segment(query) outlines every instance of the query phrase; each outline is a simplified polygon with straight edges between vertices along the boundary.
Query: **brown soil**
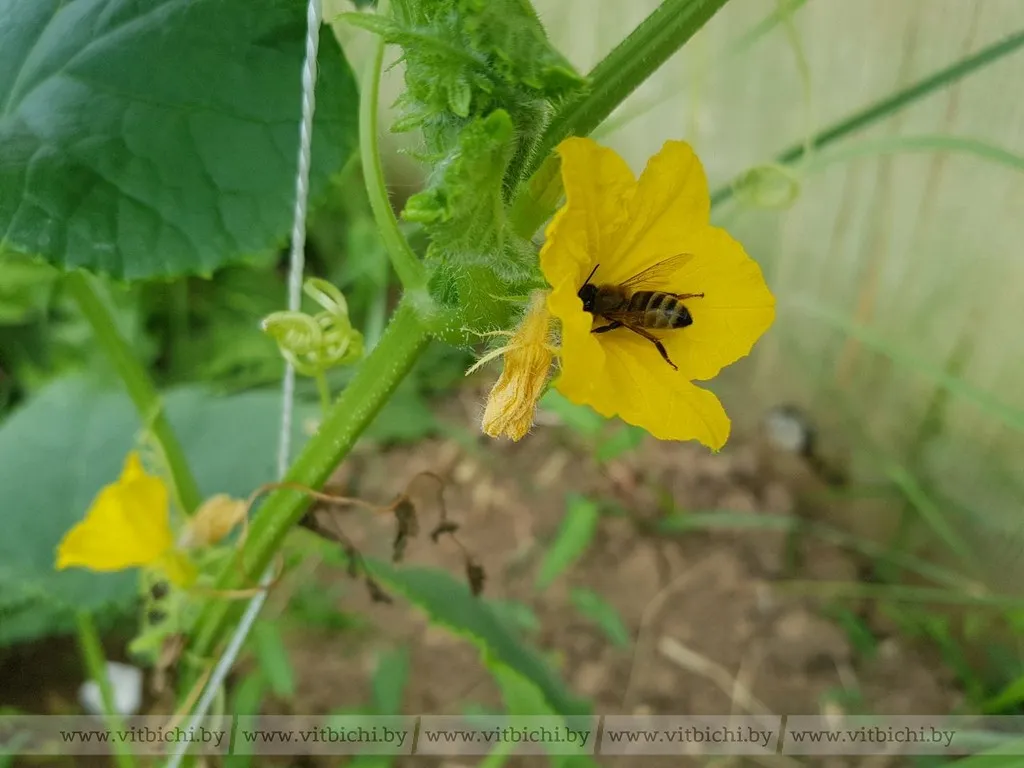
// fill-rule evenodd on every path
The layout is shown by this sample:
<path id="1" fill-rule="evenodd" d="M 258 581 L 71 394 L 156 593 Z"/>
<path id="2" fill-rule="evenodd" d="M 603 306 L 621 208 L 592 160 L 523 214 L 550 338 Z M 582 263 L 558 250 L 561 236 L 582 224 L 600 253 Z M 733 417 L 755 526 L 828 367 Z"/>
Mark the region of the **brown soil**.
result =
<path id="1" fill-rule="evenodd" d="M 621 459 L 600 466 L 567 430 L 545 425 L 519 444 L 477 440 L 437 439 L 385 451 L 363 446 L 338 473 L 337 480 L 364 499 L 390 501 L 421 470 L 445 475 L 448 512 L 460 524 L 459 539 L 487 569 L 486 596 L 523 602 L 535 611 L 541 626 L 533 641 L 559 664 L 561 674 L 575 694 L 591 698 L 599 714 L 814 714 L 841 710 L 888 714 L 939 714 L 954 711 L 962 698 L 939 660 L 908 643 L 867 604 L 852 605 L 877 639 L 875 653 L 865 655 L 853 647 L 847 633 L 821 614 L 822 603 L 786 592 L 783 581 L 793 578 L 857 582 L 864 566 L 853 555 L 819 541 L 797 541 L 795 572 L 786 535 L 761 530 L 694 532 L 672 536 L 650 534 L 652 524 L 669 506 L 694 512 L 719 509 L 770 515 L 790 515 L 814 474 L 798 461 L 769 453 L 758 441 L 737 439 L 718 456 L 694 445 L 647 442 Z M 290 632 L 287 646 L 298 678 L 295 702 L 269 704 L 270 710 L 314 714 L 364 704 L 370 697 L 370 674 L 380 650 L 402 644 L 411 648 L 412 671 L 403 706 L 405 714 L 457 714 L 470 702 L 498 708 L 500 695 L 472 646 L 429 625 L 403 603 L 375 604 L 360 590 L 347 590 L 341 609 L 368 617 L 375 629 L 367 633 Z M 538 566 L 566 511 L 565 496 L 570 490 L 615 505 L 626 514 L 603 516 L 593 545 L 579 561 L 542 592 L 534 586 Z M 635 642 L 621 649 L 573 608 L 568 596 L 574 586 L 592 589 L 619 611 Z M 394 522 L 369 515 L 346 517 L 345 532 L 364 554 L 389 557 Z M 423 534 L 408 544 L 406 563 L 443 567 L 462 577 L 462 559 L 451 541 L 435 545 Z M 73 700 L 74 685 L 57 694 L 46 685 L 34 689 L 35 711 L 67 711 Z M 461 426 L 476 422 L 479 394 L 466 393 L 449 414 Z M 415 758 L 399 764 L 455 768 L 479 762 L 465 758 Z M 605 765 L 682 765 L 678 759 L 602 759 Z M 342 571 L 322 566 L 302 577 L 330 583 L 346 578 Z M 541 758 L 519 758 L 506 765 L 545 765 Z M 21 658 L 21 676 L 31 675 L 31 658 Z M 830 758 L 827 765 L 864 764 Z"/>
<path id="2" fill-rule="evenodd" d="M 440 439 L 382 452 L 359 450 L 336 479 L 356 494 L 382 503 L 391 499 L 421 470 L 445 475 L 448 513 L 460 523 L 459 539 L 487 569 L 486 596 L 523 602 L 534 610 L 542 627 L 533 642 L 559 662 L 561 675 L 575 693 L 592 699 L 598 714 L 722 715 L 755 713 L 818 714 L 826 713 L 941 714 L 953 711 L 963 698 L 939 660 L 908 642 L 870 604 L 848 604 L 877 638 L 873 654 L 858 653 L 843 629 L 822 615 L 822 601 L 786 593 L 783 581 L 795 577 L 835 582 L 857 582 L 865 565 L 849 553 L 819 541 L 798 540 L 792 553 L 785 534 L 761 530 L 696 532 L 669 537 L 648 533 L 667 506 L 690 511 L 719 509 L 768 515 L 795 515 L 797 498 L 816 482 L 813 472 L 795 457 L 774 455 L 757 440 L 738 441 L 717 456 L 696 445 L 647 442 L 620 460 L 599 466 L 565 429 L 539 428 L 520 444 Z M 359 647 L 339 652 L 336 638 L 303 634 L 290 638 L 291 657 L 300 675 L 295 712 L 319 712 L 362 704 L 369 698 L 369 673 L 381 648 L 405 643 L 412 651 L 412 674 L 402 710 L 409 714 L 458 714 L 469 702 L 499 708 L 500 696 L 472 646 L 428 624 L 402 604 L 383 606 L 353 592 L 344 609 L 370 615 L 377 630 Z M 536 570 L 563 518 L 569 491 L 610 502 L 626 514 L 603 516 L 593 546 L 547 590 L 535 589 Z M 631 648 L 618 648 L 573 608 L 568 596 L 574 586 L 594 590 L 619 611 L 634 640 Z M 345 532 L 364 553 L 388 558 L 395 529 L 391 520 L 346 518 Z M 443 567 L 462 578 L 462 561 L 456 547 L 423 536 L 407 545 L 406 563 Z M 419 757 L 402 765 L 471 766 L 478 761 L 466 757 L 437 761 Z M 474 423 L 479 401 L 470 395 L 459 405 L 458 423 Z M 682 764 L 648 758 L 622 758 L 604 765 Z M 332 580 L 345 576 L 321 568 L 317 578 Z M 545 765 L 544 759 L 523 757 L 519 765 Z M 864 764 L 830 757 L 828 765 Z"/>

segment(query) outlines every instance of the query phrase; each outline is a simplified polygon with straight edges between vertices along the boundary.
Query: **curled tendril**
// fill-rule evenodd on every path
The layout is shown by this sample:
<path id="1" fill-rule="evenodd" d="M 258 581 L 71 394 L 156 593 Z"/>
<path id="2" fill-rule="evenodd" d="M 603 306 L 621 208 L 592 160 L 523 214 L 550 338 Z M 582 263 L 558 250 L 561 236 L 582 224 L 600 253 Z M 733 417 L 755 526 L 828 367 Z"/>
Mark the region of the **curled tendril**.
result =
<path id="1" fill-rule="evenodd" d="M 766 164 L 749 169 L 733 183 L 737 199 L 744 204 L 763 209 L 785 209 L 791 206 L 799 196 L 801 191 L 801 178 L 792 168 L 776 164 Z"/>
<path id="2" fill-rule="evenodd" d="M 363 338 L 361 333 L 352 327 L 345 298 L 337 287 L 320 278 L 308 278 L 304 284 L 304 292 L 326 311 L 312 315 L 301 312 L 281 311 L 269 314 L 262 322 L 262 329 L 275 340 L 282 354 L 294 367 L 297 372 L 306 376 L 318 376 L 329 368 L 354 362 L 363 355 Z"/>

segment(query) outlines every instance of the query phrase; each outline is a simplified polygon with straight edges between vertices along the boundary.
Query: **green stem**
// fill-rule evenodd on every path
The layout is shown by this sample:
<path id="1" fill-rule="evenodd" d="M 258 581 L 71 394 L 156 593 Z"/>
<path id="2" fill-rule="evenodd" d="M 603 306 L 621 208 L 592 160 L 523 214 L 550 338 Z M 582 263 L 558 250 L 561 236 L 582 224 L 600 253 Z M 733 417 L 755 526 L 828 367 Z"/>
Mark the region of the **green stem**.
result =
<path id="1" fill-rule="evenodd" d="M 283 481 L 319 489 L 343 459 L 426 347 L 429 335 L 411 305 L 403 300 L 376 348 L 364 361 L 348 386 L 332 406 L 315 436 L 311 438 L 291 467 Z M 277 491 L 268 496 L 255 517 L 241 553 L 222 571 L 216 589 L 229 589 L 253 586 L 270 563 L 290 528 L 300 520 L 312 499 L 298 491 Z M 195 625 L 193 655 L 199 658 L 207 658 L 213 655 L 232 626 L 233 611 L 239 608 L 238 602 L 217 598 L 206 603 Z"/>
<path id="2" fill-rule="evenodd" d="M 516 183 L 530 178 L 561 141 L 572 135 L 586 136 L 609 116 L 613 110 L 683 45 L 718 11 L 726 4 L 727 0 L 664 0 L 658 8 L 650 15 L 587 75 L 592 87 L 567 103 L 557 112 L 523 168 L 510 168 L 509 178 Z"/>
<path id="3" fill-rule="evenodd" d="M 725 52 L 725 57 L 738 55 L 769 33 L 785 18 L 789 17 L 805 4 L 808 0 L 788 0 L 775 9 L 765 18 L 733 42 Z M 647 114 L 664 103 L 667 97 L 664 92 L 647 95 L 641 102 L 630 102 L 628 106 L 601 123 L 590 135 L 596 139 L 608 136 Z"/>
<path id="4" fill-rule="evenodd" d="M 373 55 L 367 64 L 361 91 L 359 110 L 361 159 L 368 197 L 378 230 L 390 256 L 395 270 L 406 292 L 421 291 L 426 287 L 426 275 L 422 264 L 410 247 L 401 232 L 388 195 L 379 148 L 378 129 L 378 115 L 380 82 L 385 46 L 384 38 L 378 37 L 375 42 Z M 381 2 L 378 14 L 386 13 L 386 2 Z"/>
<path id="5" fill-rule="evenodd" d="M 851 115 L 845 119 L 819 132 L 809 144 L 810 148 L 821 148 L 882 119 L 931 93 L 960 79 L 994 61 L 1024 46 L 1024 29 L 1009 36 L 977 53 L 923 79 L 902 90 Z M 808 148 L 807 142 L 802 142 L 782 152 L 775 160 L 780 164 L 790 164 L 804 156 Z M 711 200 L 713 206 L 722 204 L 734 195 L 734 184 L 730 184 L 712 193 Z"/>
<path id="6" fill-rule="evenodd" d="M 67 274 L 66 283 L 71 293 L 90 325 L 99 343 L 124 385 L 139 414 L 144 425 L 156 439 L 164 455 L 177 501 L 187 514 L 198 508 L 201 498 L 195 479 L 190 470 L 183 450 L 165 415 L 160 397 L 153 383 L 126 340 L 122 337 L 108 308 L 97 292 L 92 276 L 80 271 Z"/>
<path id="7" fill-rule="evenodd" d="M 104 712 L 104 718 L 108 731 L 114 733 L 124 730 L 123 720 L 115 705 L 115 699 L 108 675 L 106 659 L 98 633 L 89 614 L 79 611 L 76 616 L 78 641 L 84 664 L 90 679 L 96 682 L 99 688 Z M 126 743 L 115 741 L 115 761 L 120 768 L 133 768 L 135 762 Z"/>
<path id="8" fill-rule="evenodd" d="M 331 399 L 330 391 L 325 371 L 321 369 L 316 372 L 315 379 L 321 403 L 322 414 L 326 416 L 330 409 Z"/>

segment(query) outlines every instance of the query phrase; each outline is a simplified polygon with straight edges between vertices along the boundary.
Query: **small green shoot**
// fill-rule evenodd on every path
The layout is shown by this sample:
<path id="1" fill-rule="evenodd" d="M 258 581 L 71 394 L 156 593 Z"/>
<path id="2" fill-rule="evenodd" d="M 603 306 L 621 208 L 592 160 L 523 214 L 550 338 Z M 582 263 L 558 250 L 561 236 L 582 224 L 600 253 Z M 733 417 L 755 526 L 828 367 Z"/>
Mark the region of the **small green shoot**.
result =
<path id="1" fill-rule="evenodd" d="M 546 589 L 565 571 L 584 554 L 589 547 L 596 533 L 601 510 L 596 502 L 578 495 L 571 495 L 568 500 L 561 527 L 542 561 L 535 585 L 537 590 Z"/>

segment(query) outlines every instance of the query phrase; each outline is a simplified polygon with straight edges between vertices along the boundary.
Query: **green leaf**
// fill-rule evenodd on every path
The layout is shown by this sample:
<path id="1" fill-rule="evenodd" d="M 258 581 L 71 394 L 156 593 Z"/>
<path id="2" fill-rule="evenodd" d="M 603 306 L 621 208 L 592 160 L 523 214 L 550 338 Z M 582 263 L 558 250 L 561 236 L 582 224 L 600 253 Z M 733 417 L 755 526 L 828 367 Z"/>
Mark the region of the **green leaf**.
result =
<path id="1" fill-rule="evenodd" d="M 574 589 L 571 594 L 571 599 L 574 606 L 579 612 L 598 625 L 615 645 L 621 647 L 628 647 L 631 643 L 631 636 L 618 611 L 599 595 L 591 590 L 587 589 Z"/>
<path id="2" fill-rule="evenodd" d="M 0 233 L 0 245 L 68 268 L 81 267 L 129 279 L 211 272 L 218 267 L 279 246 L 287 234 L 292 214 L 300 109 L 300 73 L 304 53 L 305 7 L 291 0 L 152 0 L 142 3 L 131 0 L 0 0 Z M 325 192 L 330 175 L 339 171 L 355 146 L 357 97 L 353 77 L 332 33 L 327 27 L 321 32 L 310 189 L 314 198 Z"/>
<path id="3" fill-rule="evenodd" d="M 607 424 L 607 420 L 588 406 L 575 404 L 555 390 L 550 388 L 540 400 L 540 407 L 555 414 L 572 430 L 587 438 L 595 438 Z"/>
<path id="4" fill-rule="evenodd" d="M 404 691 L 408 681 L 410 669 L 410 657 L 408 648 L 401 647 L 383 654 L 379 657 L 372 681 L 373 701 L 377 713 L 381 715 L 396 715 L 401 713 Z"/>
<path id="5" fill-rule="evenodd" d="M 435 413 L 425 396 L 418 392 L 410 380 L 400 386 L 374 419 L 364 433 L 364 438 L 384 443 L 411 443 L 436 433 L 440 427 Z"/>
<path id="6" fill-rule="evenodd" d="M 81 569 L 54 571 L 55 548 L 65 533 L 82 518 L 99 489 L 115 480 L 140 428 L 135 409 L 125 394 L 100 390 L 84 379 L 72 378 L 55 381 L 0 425 L 0 488 L 4 489 L 4 534 L 0 542 L 0 644 L 72 627 L 75 608 L 91 611 L 126 606 L 138 591 L 135 572 L 97 574 Z M 274 479 L 280 393 L 270 390 L 218 398 L 195 386 L 168 392 L 164 400 L 170 422 L 180 438 L 204 496 L 222 492 L 243 498 L 260 484 Z M 315 412 L 315 406 L 299 404 L 293 438 L 300 443 L 304 438 L 302 423 Z"/>
<path id="7" fill-rule="evenodd" d="M 263 700 L 266 682 L 261 673 L 255 672 L 247 675 L 232 691 L 228 710 L 232 715 L 249 716 L 259 715 Z M 244 754 L 224 755 L 224 768 L 250 768 L 253 762 L 253 756 Z"/>
<path id="8" fill-rule="evenodd" d="M 486 602 L 472 595 L 465 583 L 440 570 L 423 568 L 397 568 L 381 561 L 368 561 L 374 576 L 385 586 L 399 593 L 425 612 L 432 623 L 444 627 L 473 643 L 480 650 L 484 664 L 492 671 L 508 670 L 534 685 L 553 711 L 560 714 L 586 714 L 588 709 L 584 702 L 574 698 L 544 661 L 531 649 L 519 640 Z"/>
<path id="9" fill-rule="evenodd" d="M 538 632 L 541 627 L 540 622 L 534 611 L 527 604 L 512 600 L 489 600 L 488 602 L 495 614 L 509 627 L 520 631 L 526 634 L 532 634 Z"/>
<path id="10" fill-rule="evenodd" d="M 274 695 L 287 700 L 293 698 L 295 691 L 295 673 L 281 635 L 276 624 L 270 621 L 259 621 L 254 624 L 251 635 L 251 643 L 260 668 Z"/>
<path id="11" fill-rule="evenodd" d="M 1013 680 L 1003 688 L 999 693 L 985 701 L 982 705 L 982 711 L 988 714 L 1010 713 L 1024 703 L 1024 675 Z"/>
<path id="12" fill-rule="evenodd" d="M 620 424 L 616 430 L 606 439 L 600 442 L 596 449 L 595 458 L 600 462 L 606 462 L 611 461 L 636 448 L 643 442 L 647 433 L 641 428 L 626 424 Z"/>
<path id="13" fill-rule="evenodd" d="M 599 507 L 595 502 L 584 497 L 572 495 L 567 504 L 567 511 L 557 535 L 546 553 L 537 578 L 536 589 L 542 590 L 548 587 L 559 575 L 573 564 L 588 548 L 596 532 L 600 513 Z"/>

